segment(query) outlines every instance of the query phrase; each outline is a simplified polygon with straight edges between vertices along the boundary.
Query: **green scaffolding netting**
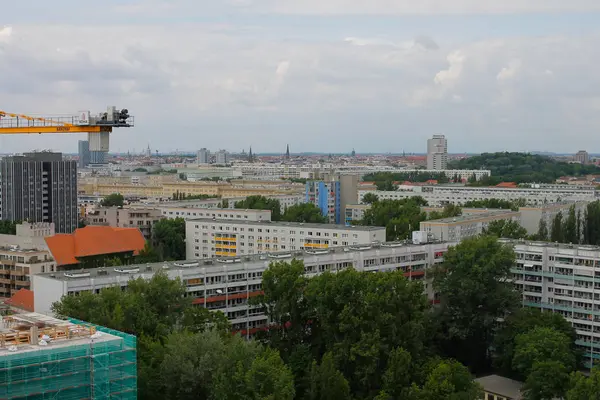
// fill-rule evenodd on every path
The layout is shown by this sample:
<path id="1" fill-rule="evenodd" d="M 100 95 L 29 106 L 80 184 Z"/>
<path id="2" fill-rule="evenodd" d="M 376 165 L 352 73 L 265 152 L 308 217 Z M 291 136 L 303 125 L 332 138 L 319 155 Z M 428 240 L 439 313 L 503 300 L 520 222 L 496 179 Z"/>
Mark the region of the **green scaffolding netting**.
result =
<path id="1" fill-rule="evenodd" d="M 97 330 L 115 336 L 114 338 L 105 337 L 97 341 L 87 340 L 83 343 L 74 340 L 73 345 L 63 344 L 52 349 L 52 344 L 47 347 L 11 353 L 4 349 L 0 350 L 0 399 L 20 399 L 35 400 L 58 399 L 62 400 L 97 399 L 137 399 L 136 337 L 117 331 L 72 319 L 72 323 L 95 326 Z"/>

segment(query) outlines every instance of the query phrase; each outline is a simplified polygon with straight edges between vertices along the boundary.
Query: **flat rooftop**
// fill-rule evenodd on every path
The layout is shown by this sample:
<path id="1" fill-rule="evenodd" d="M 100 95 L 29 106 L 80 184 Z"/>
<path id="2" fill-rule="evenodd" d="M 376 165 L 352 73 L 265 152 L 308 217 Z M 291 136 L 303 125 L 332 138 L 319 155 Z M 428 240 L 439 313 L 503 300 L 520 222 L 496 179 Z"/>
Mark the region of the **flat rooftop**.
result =
<path id="1" fill-rule="evenodd" d="M 511 215 L 517 214 L 520 212 L 510 210 L 498 210 L 483 212 L 476 214 L 461 215 L 461 216 L 438 219 L 434 220 L 430 220 L 421 222 L 427 224 L 450 224 L 455 223 L 474 222 L 494 217 L 510 216 Z"/>
<path id="2" fill-rule="evenodd" d="M 102 332 L 98 333 L 92 325 L 77 324 L 72 322 L 37 313 L 26 313 L 2 317 L 0 324 L 0 359 L 5 356 L 12 356 L 26 352 L 40 351 L 86 344 L 103 342 L 121 339 L 117 336 Z M 39 342 L 45 334 L 50 338 L 47 345 L 40 345 Z M 36 345 L 35 335 L 32 335 L 32 328 L 37 329 L 38 336 Z M 8 350 L 13 346 L 17 346 L 17 351 Z"/>
<path id="3" fill-rule="evenodd" d="M 86 270 L 76 270 L 36 274 L 36 276 L 59 281 L 87 280 L 96 278 L 119 277 L 126 279 L 130 277 L 137 277 L 143 274 L 153 274 L 159 271 L 188 271 L 195 268 L 207 268 L 221 266 L 233 269 L 244 269 L 250 264 L 258 267 L 270 262 L 281 260 L 289 261 L 293 259 L 301 260 L 319 255 L 349 254 L 348 253 L 365 251 L 373 249 L 410 247 L 413 252 L 428 244 L 414 244 L 410 241 L 400 241 L 398 242 L 375 243 L 340 247 L 331 247 L 327 249 L 284 251 L 225 258 L 218 257 L 192 260 L 172 261 L 105 268 L 98 268 Z M 432 244 L 442 244 L 447 242 L 436 242 Z"/>
<path id="4" fill-rule="evenodd" d="M 221 224 L 233 224 L 240 225 L 261 226 L 282 227 L 305 228 L 337 230 L 358 231 L 363 231 L 368 232 L 384 230 L 386 229 L 385 227 L 363 226 L 336 224 L 329 224 L 325 223 L 321 224 L 317 223 L 307 223 L 271 221 L 243 221 L 215 220 L 211 218 L 198 218 L 196 219 L 191 219 L 187 220 L 188 223 L 195 222 L 215 222 L 217 221 Z"/>

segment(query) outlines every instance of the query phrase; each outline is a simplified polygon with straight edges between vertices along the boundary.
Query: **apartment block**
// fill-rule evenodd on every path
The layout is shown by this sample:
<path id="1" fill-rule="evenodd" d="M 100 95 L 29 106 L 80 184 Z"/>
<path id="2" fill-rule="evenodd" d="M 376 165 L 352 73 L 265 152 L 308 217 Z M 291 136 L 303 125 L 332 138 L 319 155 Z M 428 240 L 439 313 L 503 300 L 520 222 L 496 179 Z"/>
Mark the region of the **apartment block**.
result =
<path id="1" fill-rule="evenodd" d="M 27 248 L 22 248 L 18 246 L 0 246 L 0 297 L 8 298 L 14 295 L 21 289 L 25 289 L 32 290 L 32 275 L 47 272 L 53 272 L 57 264 L 48 250 L 42 250 Z"/>
<path id="2" fill-rule="evenodd" d="M 427 141 L 427 168 L 430 170 L 445 170 L 447 167 L 448 157 L 448 153 L 447 140 L 444 135 L 433 135 L 433 137 Z"/>
<path id="3" fill-rule="evenodd" d="M 575 207 L 576 215 L 580 213 L 583 219 L 583 216 L 589 201 L 580 201 L 576 202 L 565 202 L 529 207 L 520 207 L 519 211 L 521 214 L 521 225 L 526 229 L 529 234 L 534 234 L 538 232 L 540 223 L 543 219 L 549 231 L 554 219 L 559 212 L 562 213 L 563 218 L 567 217 L 571 206 Z"/>
<path id="4" fill-rule="evenodd" d="M 260 306 L 249 305 L 247 300 L 262 293 L 262 276 L 271 261 L 289 261 L 296 259 L 304 261 L 306 276 L 314 276 L 326 271 L 334 273 L 349 268 L 353 268 L 359 271 L 383 271 L 402 270 L 407 278 L 413 280 L 423 280 L 426 293 L 432 301 L 433 293 L 427 274 L 430 267 L 441 262 L 449 244 L 443 243 L 416 245 L 401 243 L 380 243 L 324 249 L 315 249 L 244 256 L 230 259 L 226 258 L 171 262 L 84 271 L 72 271 L 61 273 L 36 275 L 33 280 L 37 288 L 43 288 L 34 292 L 36 312 L 49 312 L 50 304 L 65 295 L 76 295 L 84 291 L 97 291 L 103 288 L 113 286 L 126 287 L 131 278 L 142 277 L 148 279 L 158 271 L 165 271 L 172 279 L 179 278 L 186 284 L 188 296 L 192 298 L 193 303 L 212 310 L 224 312 L 230 320 L 233 330 L 246 335 L 252 334 L 267 324 L 267 318 Z"/>
<path id="5" fill-rule="evenodd" d="M 560 245 L 538 242 L 516 242 L 506 241 L 514 246 L 517 258 L 516 266 L 511 270 L 516 285 L 521 292 L 522 305 L 560 314 L 568 320 L 577 331 L 577 343 L 584 351 L 589 366 L 600 359 L 600 248 L 594 246 L 572 245 Z"/>
<path id="6" fill-rule="evenodd" d="M 63 320 L 36 313 L 27 313 L 2 317 L 0 339 L 0 399 L 88 399 L 92 400 L 109 399 L 137 400 L 137 382 L 136 337 L 131 335 L 75 320 Z"/>
<path id="7" fill-rule="evenodd" d="M 77 163 L 73 161 L 63 161 L 61 153 L 42 152 L 38 153 L 27 153 L 22 156 L 9 156 L 0 160 L 0 215 L 2 220 L 40 222 L 50 222 L 54 223 L 56 231 L 62 233 L 69 233 L 76 229 L 78 222 L 77 193 Z"/>
<path id="8" fill-rule="evenodd" d="M 306 183 L 305 193 L 306 195 L 305 202 L 313 204 L 319 208 L 324 216 L 328 218 L 330 223 L 340 224 L 344 222 L 346 210 L 346 204 L 355 204 L 358 200 L 358 176 L 354 175 L 340 175 L 334 176 L 326 175 L 324 181 L 310 181 Z"/>
<path id="9" fill-rule="evenodd" d="M 364 216 L 364 213 L 372 206 L 369 204 L 347 204 L 345 207 L 345 222 L 348 226 L 354 222 L 362 220 Z"/>
<path id="10" fill-rule="evenodd" d="M 152 226 L 164 218 L 162 211 L 155 208 L 149 207 L 107 207 L 97 206 L 88 212 L 85 219 L 87 225 L 98 226 L 108 226 L 117 228 L 138 228 L 146 239 L 150 239 L 152 234 Z"/>
<path id="11" fill-rule="evenodd" d="M 309 249 L 322 249 L 376 242 L 384 242 L 386 237 L 385 227 L 351 226 L 340 225 L 279 222 L 247 221 L 236 221 L 205 219 L 186 220 L 186 258 L 195 259 L 215 257 L 233 257 L 279 251 L 291 251 Z"/>
<path id="12" fill-rule="evenodd" d="M 519 222 L 521 217 L 519 211 L 503 210 L 495 210 L 476 214 L 464 215 L 459 216 L 434 220 L 424 221 L 420 223 L 420 231 L 425 232 L 428 238 L 443 241 L 460 241 L 470 237 L 481 235 L 492 221 L 503 220 L 509 220 Z"/>
<path id="13" fill-rule="evenodd" d="M 170 219 L 179 218 L 189 219 L 208 218 L 218 220 L 257 221 L 271 221 L 271 210 L 241 209 L 219 208 L 208 208 L 204 209 L 200 208 L 172 207 L 164 207 L 160 209 L 162 216 Z"/>
<path id="14" fill-rule="evenodd" d="M 366 190 L 359 190 L 359 198 L 361 202 L 365 194 L 372 193 L 378 196 L 380 200 L 388 199 L 397 200 L 419 196 L 424 198 L 430 206 L 443 206 L 449 204 L 461 205 L 469 201 L 491 199 L 516 200 L 525 199 L 530 206 L 541 206 L 547 204 L 569 201 L 595 201 L 600 195 L 594 188 L 582 189 L 565 185 L 559 188 L 554 187 L 522 188 L 480 187 L 473 187 L 453 185 L 436 185 L 434 186 L 414 186 L 408 190 L 388 191 Z"/>

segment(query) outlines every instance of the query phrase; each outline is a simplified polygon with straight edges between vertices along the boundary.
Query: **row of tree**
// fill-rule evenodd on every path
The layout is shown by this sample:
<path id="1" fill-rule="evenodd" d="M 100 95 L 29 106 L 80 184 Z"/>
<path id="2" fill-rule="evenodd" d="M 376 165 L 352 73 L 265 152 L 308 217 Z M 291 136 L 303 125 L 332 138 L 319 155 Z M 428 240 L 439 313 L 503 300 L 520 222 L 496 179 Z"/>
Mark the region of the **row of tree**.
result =
<path id="1" fill-rule="evenodd" d="M 253 299 L 253 304 L 265 310 L 271 324 L 254 339 L 248 341 L 225 335 L 227 321 L 223 315 L 192 306 L 183 284 L 159 274 L 149 280 L 133 280 L 125 292 L 117 288 L 104 289 L 99 294 L 85 293 L 75 297 L 66 297 L 54 305 L 55 312 L 135 334 L 140 338 L 138 351 L 140 397 L 151 399 L 370 399 L 384 400 L 391 399 L 427 400 L 436 398 L 474 400 L 481 398 L 481 389 L 472 379 L 472 374 L 496 372 L 525 381 L 525 399 L 549 399 L 565 396 L 568 400 L 590 399 L 584 395 L 600 390 L 600 380 L 597 372 L 588 378 L 573 372 L 580 364 L 581 356 L 575 345 L 575 331 L 561 315 L 520 308 L 519 295 L 511 281 L 510 268 L 516 263 L 512 247 L 499 243 L 494 236 L 482 236 L 463 241 L 445 254 L 444 263 L 431 271 L 439 305 L 433 306 L 427 301 L 422 281 L 405 279 L 403 270 L 376 273 L 360 272 L 351 268 L 307 278 L 302 261 L 273 262 L 263 274 L 263 294 Z"/>
<path id="2" fill-rule="evenodd" d="M 470 183 L 477 185 L 496 185 L 501 182 L 532 183 L 554 183 L 560 176 L 579 176 L 600 173 L 600 168 L 594 165 L 585 165 L 574 163 L 560 162 L 546 156 L 527 153 L 507 152 L 499 152 L 495 153 L 488 153 L 449 162 L 448 169 L 469 169 L 473 170 L 486 169 L 491 170 L 491 176 L 486 176 L 482 180 Z"/>
<path id="3" fill-rule="evenodd" d="M 322 213 L 320 209 L 311 203 L 303 203 L 287 207 L 282 214 L 280 201 L 276 199 L 271 199 L 259 195 L 249 196 L 244 200 L 238 201 L 233 206 L 238 209 L 248 209 L 271 210 L 271 221 L 278 221 L 312 223 L 326 223 L 327 219 Z"/>
<path id="4" fill-rule="evenodd" d="M 559 211 L 554 217 L 549 225 L 545 219 L 541 219 L 537 235 L 534 237 L 538 240 L 565 243 L 600 245 L 600 201 L 595 201 L 587 204 L 585 209 L 582 213 L 581 209 L 577 210 L 575 205 L 571 206 L 566 215 Z"/>
<path id="5" fill-rule="evenodd" d="M 402 182 L 406 181 L 413 182 L 426 182 L 430 180 L 436 181 L 439 183 L 447 183 L 451 180 L 443 173 L 425 172 L 417 171 L 413 171 L 409 172 L 379 172 L 368 174 L 363 176 L 363 180 L 369 182 L 374 182 L 378 190 L 387 191 L 395 191 L 397 188 L 395 182 Z M 457 181 L 460 179 L 456 176 L 452 181 Z"/>

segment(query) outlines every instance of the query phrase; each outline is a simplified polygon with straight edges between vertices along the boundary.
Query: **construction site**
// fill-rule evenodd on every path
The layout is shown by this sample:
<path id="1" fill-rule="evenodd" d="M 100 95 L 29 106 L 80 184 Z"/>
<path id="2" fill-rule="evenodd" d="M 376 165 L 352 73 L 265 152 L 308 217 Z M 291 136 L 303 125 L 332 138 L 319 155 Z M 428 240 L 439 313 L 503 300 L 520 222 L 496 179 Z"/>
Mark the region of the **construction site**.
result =
<path id="1" fill-rule="evenodd" d="M 99 399 L 137 399 L 136 337 L 131 335 L 76 320 L 63 320 L 36 313 L 4 316 L 0 322 L 0 399 L 17 399 L 38 400 L 58 399 L 62 400 Z"/>

